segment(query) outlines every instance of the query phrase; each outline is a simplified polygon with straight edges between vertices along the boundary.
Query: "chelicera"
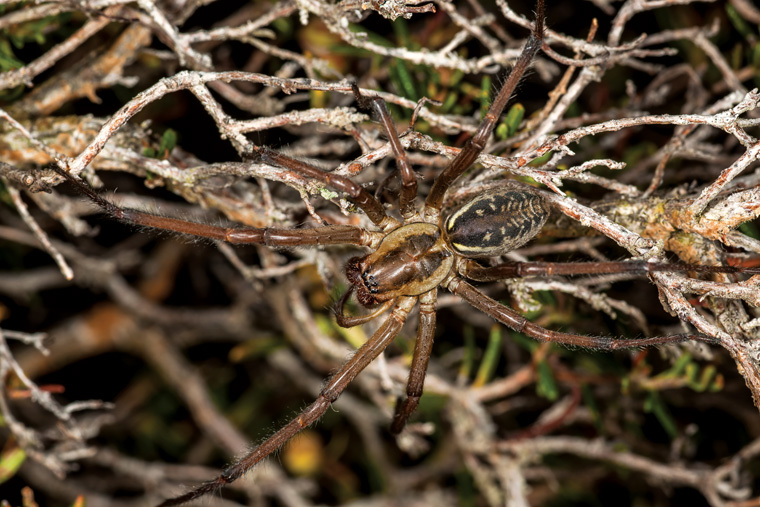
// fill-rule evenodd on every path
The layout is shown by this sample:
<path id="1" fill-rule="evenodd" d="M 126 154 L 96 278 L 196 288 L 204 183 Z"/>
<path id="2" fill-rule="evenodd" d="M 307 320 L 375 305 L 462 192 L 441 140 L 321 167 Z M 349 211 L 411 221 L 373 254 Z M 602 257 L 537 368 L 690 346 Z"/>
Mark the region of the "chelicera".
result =
<path id="1" fill-rule="evenodd" d="M 348 195 L 376 226 L 377 232 L 350 225 L 332 225 L 302 229 L 256 228 L 230 228 L 194 223 L 116 206 L 67 173 L 59 172 L 114 218 L 139 225 L 239 244 L 255 244 L 273 247 L 347 245 L 368 248 L 371 253 L 348 260 L 345 273 L 352 286 L 336 307 L 337 322 L 345 327 L 358 325 L 389 313 L 377 331 L 325 384 L 316 400 L 280 429 L 214 479 L 181 496 L 165 501 L 161 506 L 180 505 L 234 481 L 306 427 L 318 420 L 353 380 L 371 362 L 381 354 L 397 336 L 410 313 L 419 304 L 419 325 L 405 398 L 398 402 L 390 429 L 399 434 L 419 403 L 435 333 L 438 288 L 445 289 L 494 319 L 537 340 L 604 350 L 646 346 L 692 340 L 714 343 L 715 339 L 694 333 L 632 339 L 587 336 L 548 330 L 534 324 L 512 309 L 487 296 L 466 280 L 488 281 L 528 275 L 538 275 L 665 270 L 731 272 L 732 268 L 663 265 L 629 262 L 607 262 L 580 264 L 550 263 L 508 263 L 485 267 L 477 259 L 499 256 L 517 248 L 536 237 L 549 216 L 549 206 L 538 190 L 512 182 L 477 197 L 444 216 L 442 210 L 446 191 L 471 166 L 484 149 L 511 94 L 542 45 L 544 26 L 544 1 L 538 0 L 534 28 L 512 71 L 495 98 L 476 133 L 436 179 L 420 210 L 416 205 L 417 180 L 382 98 L 363 96 L 355 86 L 354 94 L 361 107 L 372 110 L 382 123 L 394 155 L 401 184 L 398 206 L 401 220 L 388 213 L 381 202 L 360 185 L 347 178 L 331 174 L 263 146 L 249 145 L 247 157 L 291 170 Z M 371 313 L 360 318 L 344 315 L 343 306 L 352 293 Z"/>

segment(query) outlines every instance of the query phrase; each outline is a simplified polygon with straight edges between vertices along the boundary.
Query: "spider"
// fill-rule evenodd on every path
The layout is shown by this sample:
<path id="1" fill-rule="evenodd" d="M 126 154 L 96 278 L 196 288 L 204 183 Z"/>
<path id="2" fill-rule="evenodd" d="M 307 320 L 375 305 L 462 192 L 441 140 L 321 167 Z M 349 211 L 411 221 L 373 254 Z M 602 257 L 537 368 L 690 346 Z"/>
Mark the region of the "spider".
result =
<path id="1" fill-rule="evenodd" d="M 347 178 L 331 174 L 263 146 L 249 145 L 248 158 L 287 168 L 349 195 L 379 230 L 375 232 L 351 225 L 331 225 L 307 229 L 231 228 L 189 222 L 116 206 L 64 171 L 57 170 L 111 216 L 128 223 L 239 244 L 256 244 L 271 247 L 353 245 L 370 249 L 371 253 L 348 260 L 345 273 L 351 286 L 335 307 L 337 323 L 344 327 L 358 326 L 388 313 L 382 325 L 325 384 L 316 400 L 279 430 L 216 478 L 181 496 L 164 501 L 161 506 L 180 505 L 233 482 L 304 429 L 319 419 L 361 371 L 384 351 L 398 335 L 411 311 L 419 304 L 419 325 L 405 397 L 398 402 L 391 424 L 391 432 L 400 433 L 419 403 L 435 334 L 437 293 L 440 287 L 449 291 L 485 314 L 511 328 L 540 341 L 605 350 L 646 346 L 693 340 L 713 343 L 717 340 L 701 334 L 682 334 L 632 339 L 596 337 L 547 330 L 481 292 L 466 280 L 487 281 L 530 275 L 570 274 L 664 270 L 730 272 L 735 269 L 628 262 L 578 264 L 560 263 L 508 263 L 487 267 L 480 264 L 479 259 L 501 256 L 525 244 L 539 233 L 550 213 L 548 202 L 533 188 L 512 182 L 480 195 L 445 216 L 442 212 L 445 192 L 472 165 L 483 150 L 514 89 L 543 45 L 544 0 L 536 1 L 536 21 L 526 45 L 473 137 L 436 179 L 420 210 L 416 205 L 417 181 L 383 99 L 362 95 L 354 85 L 354 94 L 359 106 L 371 110 L 379 118 L 392 148 L 401 182 L 398 207 L 401 221 L 388 213 L 382 203 L 361 186 Z M 342 310 L 351 294 L 371 313 L 358 317 L 346 316 Z"/>

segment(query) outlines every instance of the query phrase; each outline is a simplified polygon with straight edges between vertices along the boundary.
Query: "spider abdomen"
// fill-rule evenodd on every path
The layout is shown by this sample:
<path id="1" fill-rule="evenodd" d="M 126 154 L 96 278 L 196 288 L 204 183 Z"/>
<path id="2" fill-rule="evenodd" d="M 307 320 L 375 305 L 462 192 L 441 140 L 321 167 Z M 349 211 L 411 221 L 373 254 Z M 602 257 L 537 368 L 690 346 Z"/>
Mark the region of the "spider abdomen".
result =
<path id="1" fill-rule="evenodd" d="M 537 235 L 545 223 L 549 214 L 546 202 L 539 194 L 510 185 L 484 193 L 464 205 L 449 216 L 445 223 L 445 232 L 448 243 L 453 250 L 466 257 L 488 257 L 502 255 L 521 246 Z"/>

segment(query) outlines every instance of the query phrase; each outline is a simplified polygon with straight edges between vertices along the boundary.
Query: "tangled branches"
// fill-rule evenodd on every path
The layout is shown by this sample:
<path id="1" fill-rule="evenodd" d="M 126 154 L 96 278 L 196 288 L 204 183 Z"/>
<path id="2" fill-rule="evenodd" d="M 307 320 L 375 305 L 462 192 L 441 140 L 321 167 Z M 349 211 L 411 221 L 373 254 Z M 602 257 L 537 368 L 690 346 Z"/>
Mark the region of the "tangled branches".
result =
<path id="1" fill-rule="evenodd" d="M 251 138 L 365 184 L 382 199 L 396 188 L 391 148 L 367 115 L 353 107 L 352 82 L 391 104 L 402 139 L 422 187 L 427 188 L 476 127 L 495 77 L 516 58 L 532 18 L 529 5 L 501 1 L 492 13 L 477 2 L 373 2 L 304 0 L 231 6 L 232 2 L 85 1 L 5 5 L 0 15 L 4 72 L 0 73 L 0 173 L 7 197 L 0 228 L 7 267 L 0 276 L 4 320 L 0 343 L 2 466 L 23 455 L 9 485 L 67 503 L 84 494 L 88 505 L 130 505 L 175 494 L 181 485 L 204 479 L 318 392 L 321 379 L 374 329 L 346 333 L 331 323 L 324 309 L 340 290 L 343 263 L 351 251 L 239 249 L 141 233 L 92 215 L 94 210 L 63 190 L 50 164 L 118 191 L 112 198 L 119 204 L 212 223 L 224 220 L 252 227 L 369 223 L 345 197 L 290 170 L 242 161 Z M 492 296 L 513 302 L 544 326 L 591 334 L 640 335 L 691 328 L 717 339 L 722 347 L 686 346 L 602 356 L 502 337 L 489 320 L 442 293 L 438 303 L 444 317 L 418 420 L 395 441 L 386 432 L 395 396 L 403 389 L 413 332 L 403 332 L 397 348 L 363 374 L 316 430 L 283 450 L 281 463 L 267 462 L 236 488 L 240 501 L 300 505 L 377 501 L 394 494 L 418 501 L 534 504 L 590 491 L 603 501 L 610 494 L 667 506 L 697 490 L 713 505 L 741 505 L 760 496 L 747 473 L 758 452 L 760 384 L 757 277 L 654 273 L 649 284 L 628 274 L 601 274 L 579 279 L 527 279 L 485 287 Z M 543 54 L 517 97 L 529 115 L 514 106 L 476 166 L 445 196 L 448 206 L 514 178 L 537 183 L 555 210 L 539 241 L 510 255 L 513 260 L 594 260 L 623 257 L 713 265 L 754 265 L 760 250 L 754 222 L 760 212 L 755 76 L 756 14 L 747 2 L 711 3 L 628 0 L 617 9 L 599 0 L 595 10 L 568 13 L 571 2 L 550 4 Z M 388 19 L 387 32 L 377 30 L 379 16 Z"/>

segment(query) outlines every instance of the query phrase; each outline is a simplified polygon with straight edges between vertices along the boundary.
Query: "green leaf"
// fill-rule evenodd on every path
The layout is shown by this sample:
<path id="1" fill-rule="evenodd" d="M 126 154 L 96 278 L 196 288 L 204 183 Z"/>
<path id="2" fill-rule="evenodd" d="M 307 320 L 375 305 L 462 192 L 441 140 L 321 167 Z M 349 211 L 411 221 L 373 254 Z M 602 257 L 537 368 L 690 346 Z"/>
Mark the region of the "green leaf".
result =
<path id="1" fill-rule="evenodd" d="M 495 132 L 497 139 L 502 140 L 507 139 L 509 136 L 509 130 L 506 124 L 507 123 L 502 122 L 502 123 L 498 125 L 495 131 Z"/>
<path id="2" fill-rule="evenodd" d="M 461 365 L 459 369 L 458 376 L 461 379 L 469 379 L 474 366 L 475 356 L 475 339 L 473 327 L 468 325 L 464 327 L 463 331 L 464 351 Z"/>
<path id="3" fill-rule="evenodd" d="M 709 365 L 702 370 L 699 380 L 690 384 L 691 388 L 698 392 L 710 391 L 711 392 L 716 392 L 721 390 L 723 386 L 723 380 L 722 376 L 718 374 L 715 366 Z"/>
<path id="4" fill-rule="evenodd" d="M 11 70 L 23 67 L 23 62 L 16 58 L 9 42 L 7 39 L 0 39 L 0 70 L 5 71 Z"/>
<path id="5" fill-rule="evenodd" d="M 546 361 L 542 360 L 537 365 L 537 372 L 538 376 L 537 380 L 536 391 L 538 395 L 552 401 L 558 400 L 559 395 L 559 391 L 551 369 Z"/>
<path id="6" fill-rule="evenodd" d="M 675 439 L 678 434 L 678 429 L 675 421 L 664 403 L 656 391 L 650 391 L 644 405 L 644 409 L 646 412 L 653 413 L 671 439 Z"/>
<path id="7" fill-rule="evenodd" d="M 271 22 L 271 26 L 281 35 L 283 39 L 288 39 L 292 37 L 294 27 L 293 26 L 293 21 L 288 17 L 281 17 L 276 19 Z"/>
<path id="8" fill-rule="evenodd" d="M 502 124 L 506 126 L 507 132 L 507 136 L 504 138 L 513 136 L 517 131 L 524 117 L 525 109 L 523 105 L 518 103 L 512 106 L 509 110 Z"/>
<path id="9" fill-rule="evenodd" d="M 177 133 L 173 129 L 169 128 L 164 133 L 161 140 L 159 152 L 163 159 L 164 158 L 168 157 L 171 152 L 176 145 L 177 141 Z"/>
<path id="10" fill-rule="evenodd" d="M 692 363 L 692 357 L 689 353 L 685 353 L 680 356 L 668 370 L 658 375 L 657 378 L 675 378 L 682 377 L 687 370 L 687 366 Z"/>
<path id="11" fill-rule="evenodd" d="M 746 39 L 752 36 L 753 34 L 751 29 L 744 19 L 733 6 L 727 3 L 726 6 L 726 12 L 729 19 L 732 24 L 736 30 L 738 32 Z"/>
<path id="12" fill-rule="evenodd" d="M 751 62 L 753 67 L 756 69 L 760 68 L 760 43 L 755 43 L 752 49 Z"/>
<path id="13" fill-rule="evenodd" d="M 446 96 L 441 107 L 440 107 L 439 111 L 443 114 L 450 112 L 455 105 L 457 104 L 459 96 L 457 92 L 452 90 Z"/>
<path id="14" fill-rule="evenodd" d="M 390 41 L 390 40 L 382 36 L 377 33 L 372 31 L 361 25 L 350 23 L 348 27 L 350 31 L 356 34 L 364 34 L 364 39 L 372 43 L 380 45 L 385 47 L 394 48 L 397 46 Z"/>
<path id="15" fill-rule="evenodd" d="M 271 352 L 284 347 L 287 342 L 284 338 L 276 336 L 258 336 L 254 339 L 245 340 L 231 349 L 228 354 L 229 360 L 233 363 L 239 363 L 261 357 L 267 357 Z"/>
<path id="16" fill-rule="evenodd" d="M 553 150 L 550 150 L 550 151 L 539 157 L 535 159 L 528 164 L 531 166 L 540 166 L 544 164 L 550 160 L 552 155 L 553 155 Z"/>
<path id="17" fill-rule="evenodd" d="M 409 99 L 415 101 L 419 100 L 419 96 L 415 86 L 414 79 L 406 62 L 397 58 L 391 68 L 391 78 L 397 88 L 403 91 L 404 96 Z"/>
<path id="18" fill-rule="evenodd" d="M 748 236 L 754 239 L 760 239 L 760 231 L 754 222 L 745 222 L 739 225 L 739 231 Z M 758 51 L 758 55 L 760 58 L 760 51 Z M 760 48 L 760 44 L 758 44 L 757 48 Z"/>
<path id="19" fill-rule="evenodd" d="M 14 476 L 26 458 L 25 451 L 19 447 L 12 445 L 7 447 L 0 456 L 0 483 L 5 482 Z"/>
<path id="20" fill-rule="evenodd" d="M 477 500 L 479 499 L 478 490 L 472 477 L 465 467 L 459 470 L 454 476 L 456 484 L 456 489 L 458 497 L 458 505 L 461 507 L 469 507 L 477 505 Z"/>
<path id="21" fill-rule="evenodd" d="M 407 21 L 402 18 L 398 18 L 392 23 L 392 27 L 396 36 L 398 46 L 409 48 L 411 48 L 412 44 L 410 33 Z"/>
<path id="22" fill-rule="evenodd" d="M 491 329 L 488 344 L 474 381 L 473 382 L 473 387 L 479 387 L 485 385 L 492 378 L 500 356 L 501 346 L 503 339 L 502 331 L 500 325 L 494 324 Z"/>

